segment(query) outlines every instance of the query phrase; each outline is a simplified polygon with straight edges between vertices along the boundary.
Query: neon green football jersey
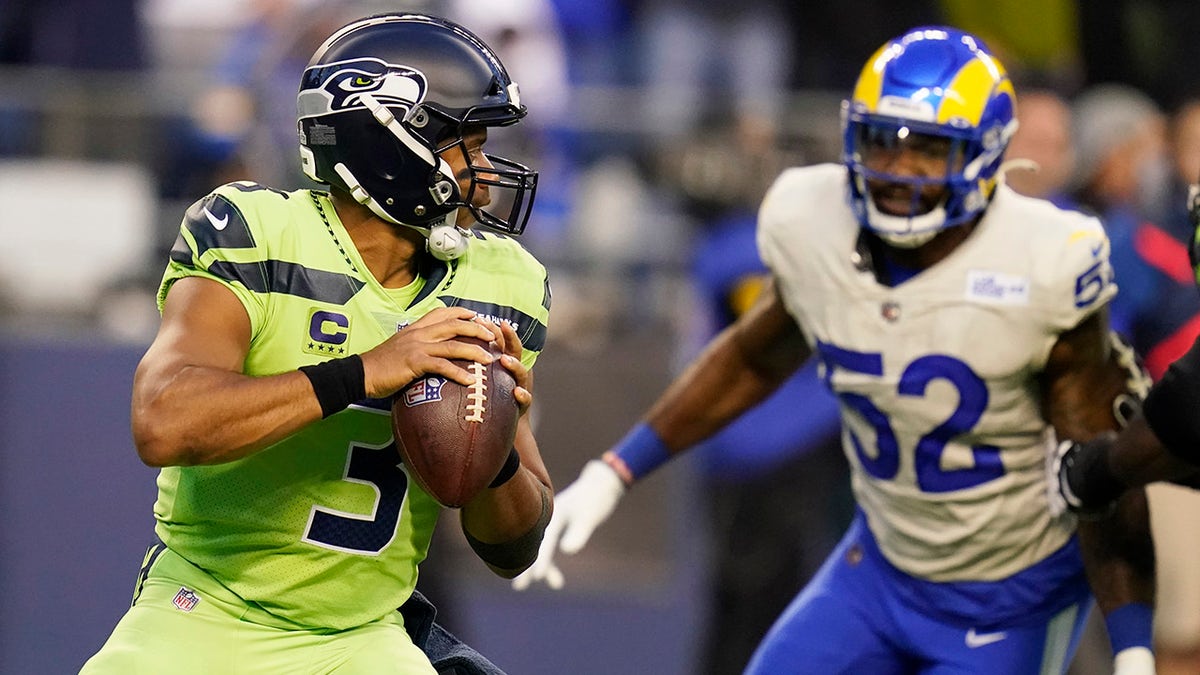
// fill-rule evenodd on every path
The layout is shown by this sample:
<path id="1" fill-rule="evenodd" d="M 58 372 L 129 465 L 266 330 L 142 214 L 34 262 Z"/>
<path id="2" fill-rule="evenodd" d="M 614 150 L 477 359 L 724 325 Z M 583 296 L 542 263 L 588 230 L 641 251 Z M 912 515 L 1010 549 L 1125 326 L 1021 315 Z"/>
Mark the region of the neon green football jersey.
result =
<path id="1" fill-rule="evenodd" d="M 239 595 L 289 625 L 340 630 L 374 620 L 402 604 L 412 592 L 441 507 L 406 476 L 391 433 L 390 400 L 364 400 L 245 459 L 215 466 L 163 468 L 158 479 L 155 532 L 169 547 Z M 370 275 L 325 193 L 309 191 L 282 192 L 247 182 L 224 185 L 188 209 L 159 291 L 160 308 L 172 283 L 185 276 L 203 276 L 228 286 L 243 303 L 251 322 L 251 344 L 243 372 L 263 377 L 367 350 L 435 308 L 462 305 L 494 320 L 513 324 L 525 347 L 523 362 L 532 367 L 545 341 L 550 298 L 546 269 L 511 237 L 475 230 L 466 255 L 448 264 L 428 258 L 414 283 L 403 289 L 385 289 Z"/>

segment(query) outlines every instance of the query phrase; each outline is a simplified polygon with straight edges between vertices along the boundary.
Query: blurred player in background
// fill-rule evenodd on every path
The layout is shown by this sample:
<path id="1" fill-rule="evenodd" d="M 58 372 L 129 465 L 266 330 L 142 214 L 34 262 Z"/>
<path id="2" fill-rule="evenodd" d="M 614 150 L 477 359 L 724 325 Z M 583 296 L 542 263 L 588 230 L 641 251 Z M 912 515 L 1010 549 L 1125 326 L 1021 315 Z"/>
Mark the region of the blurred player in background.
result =
<path id="1" fill-rule="evenodd" d="M 747 673 L 973 673 L 1022 675 L 1065 672 L 1090 604 L 1088 579 L 1106 616 L 1120 673 L 1152 673 L 1153 552 L 1143 494 L 1131 494 L 1114 517 L 1076 529 L 1075 518 L 1052 510 L 1046 471 L 1057 438 L 1088 439 L 1119 424 L 1114 406 L 1141 377 L 1128 350 L 1113 344 L 1104 308 L 1115 293 L 1104 230 L 1098 221 L 1016 193 L 998 180 L 1005 149 L 1015 129 L 1015 94 L 1004 69 L 977 39 L 952 28 L 918 28 L 882 46 L 867 63 L 845 108 L 844 163 L 787 170 L 769 190 L 759 211 L 758 244 L 775 284 L 752 309 L 713 341 L 614 450 L 587 464 L 578 480 L 560 494 L 539 560 L 525 575 L 562 584 L 551 557 L 556 547 L 575 552 L 609 515 L 631 483 L 713 434 L 777 388 L 810 356 L 820 360 L 826 385 L 840 398 L 845 451 L 860 512 L 822 570 L 776 622 L 748 665 Z"/>
<path id="2" fill-rule="evenodd" d="M 517 123 L 527 112 L 497 55 L 465 28 L 439 18 L 408 14 L 361 19 L 338 30 L 318 48 L 303 76 L 298 101 L 302 165 L 312 179 L 329 184 L 330 191 L 282 191 L 247 181 L 224 185 L 189 208 L 158 293 L 163 323 L 135 375 L 131 423 L 139 455 L 147 465 L 162 467 L 155 510 L 157 543 L 148 550 L 130 610 L 82 672 L 271 673 L 496 673 L 500 670 L 433 624 L 433 611 L 413 589 L 441 508 L 401 468 L 391 429 L 390 396 L 424 373 L 469 385 L 472 376 L 449 359 L 490 360 L 488 353 L 455 337 L 494 339 L 504 347 L 503 365 L 516 377 L 522 414 L 514 452 L 491 486 L 461 508 L 461 529 L 477 555 L 497 574 L 512 578 L 532 562 L 552 508 L 549 479 L 527 422 L 532 368 L 544 340 L 550 302 L 545 269 L 512 238 L 523 230 L 536 186 L 536 171 L 482 151 L 491 129 Z"/>

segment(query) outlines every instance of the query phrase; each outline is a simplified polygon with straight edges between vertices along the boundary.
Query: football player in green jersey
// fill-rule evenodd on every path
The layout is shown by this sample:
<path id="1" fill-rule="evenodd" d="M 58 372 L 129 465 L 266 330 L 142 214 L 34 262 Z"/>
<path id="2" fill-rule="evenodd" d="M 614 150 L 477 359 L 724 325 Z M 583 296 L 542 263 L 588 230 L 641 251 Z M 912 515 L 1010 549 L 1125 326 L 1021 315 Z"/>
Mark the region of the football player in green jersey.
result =
<path id="1" fill-rule="evenodd" d="M 527 221 L 538 176 L 524 165 L 483 153 L 489 128 L 512 125 L 527 113 L 515 85 L 492 50 L 461 26 L 435 17 L 407 14 L 369 17 L 340 28 L 317 50 L 303 76 L 298 100 L 301 153 L 304 170 L 331 191 L 280 191 L 245 181 L 222 186 L 188 209 L 160 288 L 161 328 L 134 375 L 132 431 L 141 460 L 159 468 L 155 542 L 146 555 L 131 607 L 102 649 L 82 668 L 85 673 L 436 673 L 440 646 L 454 672 L 499 672 L 492 664 L 449 642 L 414 596 L 418 564 L 425 558 L 440 507 L 401 467 L 391 431 L 390 396 L 418 377 L 431 376 L 470 385 L 471 375 L 450 359 L 490 360 L 485 350 L 454 338 L 472 337 L 501 343 L 522 413 L 512 456 L 489 487 L 461 508 L 461 529 L 477 555 L 497 574 L 511 578 L 532 564 L 552 508 L 551 485 L 525 414 L 532 400 L 530 371 L 544 342 L 550 301 L 545 268 L 514 240 Z"/>

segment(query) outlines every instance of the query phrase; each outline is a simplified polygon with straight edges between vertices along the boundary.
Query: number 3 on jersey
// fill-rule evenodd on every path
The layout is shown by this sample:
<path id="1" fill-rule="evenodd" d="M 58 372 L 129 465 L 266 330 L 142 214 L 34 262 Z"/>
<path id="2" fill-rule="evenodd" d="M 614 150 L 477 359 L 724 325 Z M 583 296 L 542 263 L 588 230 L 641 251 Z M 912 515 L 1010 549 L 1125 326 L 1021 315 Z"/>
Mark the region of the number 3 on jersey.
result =
<path id="1" fill-rule="evenodd" d="M 971 429 L 980 419 L 988 404 L 988 391 L 985 383 L 966 363 L 946 355 L 932 354 L 915 359 L 904 370 L 897 386 L 897 393 L 902 396 L 923 397 L 931 382 L 941 379 L 954 386 L 958 393 L 958 406 L 947 419 L 919 439 L 914 450 L 914 466 L 918 486 L 922 491 L 937 493 L 965 489 L 999 478 L 1005 474 L 998 448 L 984 445 L 971 447 L 975 466 L 949 470 L 941 468 L 941 456 L 948 442 Z M 865 395 L 833 390 L 831 378 L 836 367 L 850 372 L 879 377 L 883 375 L 882 354 L 848 350 L 825 343 L 818 343 L 818 353 L 824 365 L 826 383 L 844 403 L 860 414 L 875 429 L 877 451 L 874 457 L 868 455 L 858 437 L 849 432 L 856 456 L 867 473 L 881 480 L 892 480 L 898 474 L 900 463 L 900 447 L 888 417 Z"/>
<path id="2" fill-rule="evenodd" d="M 376 495 L 374 506 L 368 514 L 345 513 L 314 505 L 302 540 L 323 547 L 359 555 L 377 555 L 390 544 L 395 535 L 407 487 L 407 476 L 399 466 L 398 454 L 394 441 L 389 441 L 385 446 L 376 447 L 355 443 L 351 444 L 343 480 L 371 487 Z"/>

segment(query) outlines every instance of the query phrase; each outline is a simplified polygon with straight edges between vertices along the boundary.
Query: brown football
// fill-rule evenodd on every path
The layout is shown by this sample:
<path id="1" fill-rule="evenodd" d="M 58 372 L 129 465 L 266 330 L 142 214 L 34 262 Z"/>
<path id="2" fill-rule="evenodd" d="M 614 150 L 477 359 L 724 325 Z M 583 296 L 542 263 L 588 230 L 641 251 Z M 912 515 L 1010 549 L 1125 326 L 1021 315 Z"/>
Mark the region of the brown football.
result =
<path id="1" fill-rule="evenodd" d="M 488 365 L 459 359 L 454 362 L 476 375 L 477 383 L 468 387 L 436 375 L 422 376 L 396 393 L 392 406 L 392 425 L 399 452 L 409 474 L 429 494 L 446 507 L 459 508 L 492 482 L 504 464 L 513 445 L 518 421 L 518 407 L 513 395 L 515 382 L 510 372 L 497 360 L 501 353 L 496 344 L 459 336 L 458 340 L 482 346 L 498 358 Z"/>

